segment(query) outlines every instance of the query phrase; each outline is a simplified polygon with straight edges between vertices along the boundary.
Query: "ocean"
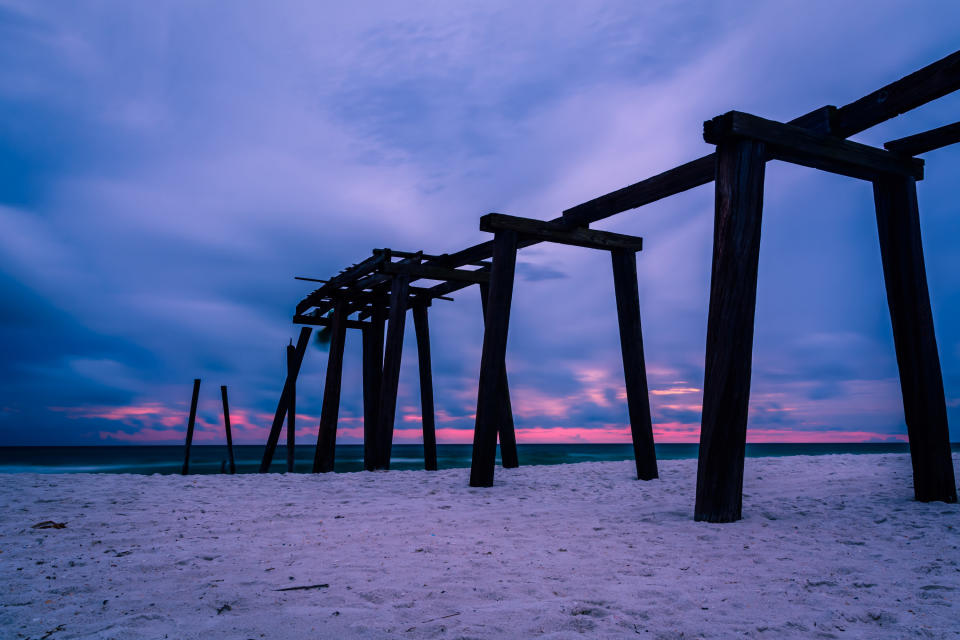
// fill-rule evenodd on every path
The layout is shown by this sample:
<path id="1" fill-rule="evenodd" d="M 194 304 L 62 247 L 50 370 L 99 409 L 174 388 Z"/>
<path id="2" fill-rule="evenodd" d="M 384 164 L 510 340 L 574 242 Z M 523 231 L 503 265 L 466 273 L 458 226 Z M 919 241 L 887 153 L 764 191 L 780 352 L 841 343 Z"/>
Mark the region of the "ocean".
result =
<path id="1" fill-rule="evenodd" d="M 0 447 L 0 473 L 94 473 L 171 474 L 180 473 L 183 461 L 183 446 L 130 446 L 31 447 Z M 518 455 L 521 465 L 547 465 L 595 461 L 615 461 L 632 459 L 632 446 L 628 444 L 518 444 Z M 801 444 L 777 443 L 773 444 L 748 444 L 746 450 L 747 457 L 848 454 L 908 453 L 908 445 L 904 443 Z M 191 449 L 190 473 L 198 474 L 220 473 L 227 459 L 227 447 L 218 445 L 193 445 Z M 439 444 L 438 449 L 438 468 L 468 468 L 471 462 L 471 444 Z M 398 444 L 393 446 L 391 469 L 410 470 L 423 468 L 422 445 Z M 363 467 L 363 446 L 358 444 L 343 444 L 336 447 L 336 472 L 362 471 Z M 262 445 L 238 445 L 234 447 L 237 473 L 257 473 L 263 452 Z M 658 460 L 697 458 L 698 444 L 656 444 L 656 451 Z M 296 447 L 295 472 L 305 473 L 311 471 L 314 448 L 311 444 Z M 286 471 L 286 448 L 278 445 L 271 472 Z M 953 443 L 953 451 L 960 452 L 960 443 Z"/>

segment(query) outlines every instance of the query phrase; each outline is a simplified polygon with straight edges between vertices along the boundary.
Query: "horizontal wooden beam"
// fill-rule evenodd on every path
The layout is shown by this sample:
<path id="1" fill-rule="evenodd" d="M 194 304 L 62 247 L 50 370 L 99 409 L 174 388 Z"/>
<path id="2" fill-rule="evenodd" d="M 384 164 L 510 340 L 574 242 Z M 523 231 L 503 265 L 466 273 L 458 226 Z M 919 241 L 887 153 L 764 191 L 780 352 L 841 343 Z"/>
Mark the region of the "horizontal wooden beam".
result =
<path id="1" fill-rule="evenodd" d="M 406 275 L 414 278 L 447 281 L 461 281 L 473 283 L 489 282 L 489 272 L 484 268 L 474 271 L 442 267 L 425 264 L 414 264 L 384 263 L 380 268 L 382 273 L 390 275 Z"/>
<path id="2" fill-rule="evenodd" d="M 960 122 L 952 124 L 921 133 L 891 141 L 884 144 L 885 148 L 896 153 L 913 156 L 925 153 L 960 142 Z"/>
<path id="3" fill-rule="evenodd" d="M 602 250 L 626 249 L 632 251 L 640 251 L 642 247 L 642 238 L 638 237 L 584 228 L 567 229 L 552 222 L 495 213 L 491 213 L 480 217 L 480 230 L 490 232 L 507 230 L 516 232 L 522 237 L 532 238 L 545 242 L 550 242 Z"/>
<path id="4" fill-rule="evenodd" d="M 906 175 L 920 181 L 923 177 L 923 161 L 915 158 L 907 158 L 891 152 L 831 136 L 812 132 L 803 128 L 766 119 L 738 111 L 731 111 L 704 123 L 704 141 L 716 145 L 732 138 L 751 138 L 765 143 L 768 157 L 848 176 L 871 180 L 882 174 Z"/>
<path id="5" fill-rule="evenodd" d="M 298 314 L 293 316 L 293 323 L 301 325 L 318 326 L 326 327 L 332 325 L 332 319 L 318 316 Z M 368 322 L 363 322 L 352 320 L 346 320 L 345 323 L 346 328 L 357 329 L 363 329 L 372 325 Z"/>
<path id="6" fill-rule="evenodd" d="M 368 273 L 373 272 L 380 263 L 387 259 L 386 256 L 374 254 L 357 264 L 353 265 L 327 281 L 324 285 L 309 294 L 297 304 L 296 313 L 302 314 L 324 297 L 349 282 Z"/>
<path id="7" fill-rule="evenodd" d="M 960 51 L 957 51 L 868 95 L 838 109 L 832 120 L 832 133 L 840 137 L 848 137 L 960 89 Z"/>
<path id="8" fill-rule="evenodd" d="M 624 211 L 646 205 L 708 183 L 714 180 L 716 157 L 712 153 L 628 186 L 563 211 L 563 222 L 572 227 L 584 226 Z M 831 119 L 836 110 L 834 106 L 824 106 L 792 120 L 791 124 L 822 133 L 830 133 Z"/>

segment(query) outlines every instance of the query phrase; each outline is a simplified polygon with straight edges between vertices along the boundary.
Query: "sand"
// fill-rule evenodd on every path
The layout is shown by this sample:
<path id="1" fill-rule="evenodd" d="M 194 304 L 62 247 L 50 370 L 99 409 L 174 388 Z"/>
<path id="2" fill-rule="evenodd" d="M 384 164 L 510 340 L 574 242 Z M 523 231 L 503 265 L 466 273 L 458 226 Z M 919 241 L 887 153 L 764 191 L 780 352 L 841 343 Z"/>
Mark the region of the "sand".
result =
<path id="1" fill-rule="evenodd" d="M 722 525 L 692 522 L 696 461 L 662 461 L 660 481 L 635 481 L 629 461 L 498 469 L 495 488 L 469 489 L 466 469 L 314 475 L 174 476 L 13 474 L 0 476 L 0 635 L 4 638 L 272 638 L 818 638 L 954 638 L 960 636 L 960 513 L 958 505 L 914 503 L 907 455 L 842 455 L 747 460 L 743 521 Z M 67 525 L 62 528 L 31 528 L 44 520 Z"/>

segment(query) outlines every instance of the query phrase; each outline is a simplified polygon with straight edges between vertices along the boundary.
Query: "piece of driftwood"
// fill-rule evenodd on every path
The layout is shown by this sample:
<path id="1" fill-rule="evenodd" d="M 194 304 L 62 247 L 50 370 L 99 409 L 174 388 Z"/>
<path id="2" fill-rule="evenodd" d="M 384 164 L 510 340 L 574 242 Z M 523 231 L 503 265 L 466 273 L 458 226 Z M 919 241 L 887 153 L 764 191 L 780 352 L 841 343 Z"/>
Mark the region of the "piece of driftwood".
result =
<path id="1" fill-rule="evenodd" d="M 740 519 L 742 510 L 742 483 L 752 361 L 752 352 L 766 151 L 762 142 L 748 139 L 736 139 L 718 145 L 715 188 L 716 194 L 712 272 L 708 318 L 701 430 L 694 520 L 714 522 L 732 522 Z"/>
<path id="2" fill-rule="evenodd" d="M 881 178 L 874 185 L 876 212 L 887 299 L 892 325 L 914 476 L 914 491 L 916 500 L 956 502 L 957 494 L 952 460 L 943 383 L 925 272 L 915 181 L 908 177 L 888 175 Z"/>
<path id="3" fill-rule="evenodd" d="M 189 465 L 192 441 L 194 432 L 199 390 L 201 379 L 194 379 L 190 411 L 188 421 L 184 453 L 184 460 L 181 472 L 183 476 L 189 474 Z"/>

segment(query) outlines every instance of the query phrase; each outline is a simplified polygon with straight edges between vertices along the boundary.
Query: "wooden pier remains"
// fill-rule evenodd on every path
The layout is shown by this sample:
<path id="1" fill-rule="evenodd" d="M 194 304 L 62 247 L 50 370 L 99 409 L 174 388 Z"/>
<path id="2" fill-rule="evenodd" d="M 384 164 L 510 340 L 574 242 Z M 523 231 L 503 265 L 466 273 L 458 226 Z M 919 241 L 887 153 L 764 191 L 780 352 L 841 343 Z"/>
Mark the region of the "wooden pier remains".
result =
<path id="1" fill-rule="evenodd" d="M 505 360 L 517 251 L 544 241 L 610 251 L 630 422 L 638 479 L 658 477 L 641 331 L 636 261 L 642 239 L 590 229 L 588 225 L 709 183 L 715 184 L 714 240 L 706 345 L 702 416 L 694 519 L 727 523 L 741 518 L 743 473 L 748 414 L 765 164 L 776 159 L 872 183 L 885 283 L 900 377 L 917 500 L 955 502 L 958 497 L 951 456 L 941 369 L 934 332 L 921 243 L 916 183 L 923 178 L 923 161 L 914 156 L 960 141 L 960 122 L 890 142 L 878 149 L 846 138 L 960 89 L 959 51 L 843 107 L 826 106 L 784 123 L 733 110 L 704 123 L 704 141 L 715 146 L 715 152 L 563 211 L 559 217 L 547 221 L 497 214 L 482 216 L 479 230 L 493 234 L 492 239 L 456 252 L 437 255 L 381 249 L 326 281 L 297 304 L 293 322 L 302 325 L 261 463 L 260 472 L 268 471 L 286 412 L 293 413 L 296 380 L 312 327 L 329 327 L 332 336 L 314 466 L 317 472 L 333 471 L 345 330 L 360 329 L 363 341 L 364 465 L 368 470 L 389 468 L 406 311 L 413 310 L 419 356 L 425 469 L 437 468 L 427 308 L 436 300 L 475 284 L 480 285 L 484 326 L 470 485 L 493 485 L 497 440 L 505 468 L 518 463 Z M 421 280 L 439 282 L 429 287 L 415 286 Z"/>

